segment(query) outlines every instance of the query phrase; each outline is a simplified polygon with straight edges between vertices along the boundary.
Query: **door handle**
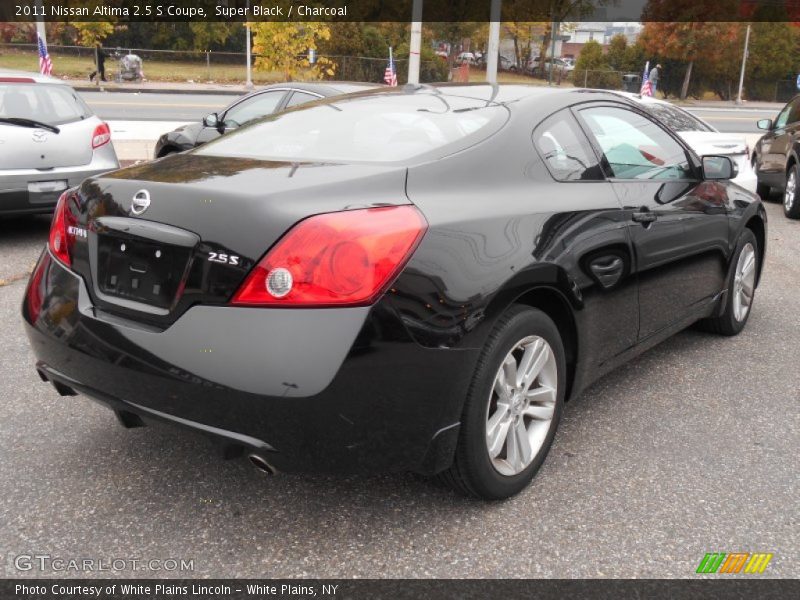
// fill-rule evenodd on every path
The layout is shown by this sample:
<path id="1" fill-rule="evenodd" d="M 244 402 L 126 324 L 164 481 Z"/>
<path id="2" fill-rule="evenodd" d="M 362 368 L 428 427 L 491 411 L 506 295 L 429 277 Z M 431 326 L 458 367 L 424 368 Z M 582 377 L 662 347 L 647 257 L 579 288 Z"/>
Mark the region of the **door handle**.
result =
<path id="1" fill-rule="evenodd" d="M 657 214 L 646 207 L 641 207 L 639 210 L 632 213 L 631 217 L 633 221 L 645 224 L 651 223 L 657 220 Z"/>

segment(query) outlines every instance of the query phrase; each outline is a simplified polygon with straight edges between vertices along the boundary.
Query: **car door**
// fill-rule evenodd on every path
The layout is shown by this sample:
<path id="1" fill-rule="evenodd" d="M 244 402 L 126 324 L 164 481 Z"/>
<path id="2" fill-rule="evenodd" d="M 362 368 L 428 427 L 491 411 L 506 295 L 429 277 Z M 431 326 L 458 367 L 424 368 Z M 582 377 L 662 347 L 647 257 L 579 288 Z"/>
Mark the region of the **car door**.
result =
<path id="1" fill-rule="evenodd" d="M 558 183 L 537 185 L 531 206 L 539 206 L 540 197 L 555 198 L 561 208 L 545 224 L 537 240 L 533 255 L 544 262 L 557 264 L 570 276 L 586 307 L 581 316 L 585 355 L 594 359 L 593 369 L 603 370 L 603 365 L 613 365 L 614 358 L 636 344 L 638 329 L 638 309 L 635 279 L 632 275 L 632 249 L 623 211 L 611 185 L 606 178 L 598 157 L 569 108 L 553 114 L 536 127 L 533 133 L 534 144 L 550 177 Z"/>
<path id="2" fill-rule="evenodd" d="M 197 146 L 210 141 L 229 131 L 237 128 L 253 120 L 273 113 L 281 107 L 288 92 L 285 88 L 278 90 L 268 90 L 249 95 L 231 106 L 222 113 L 219 118 L 220 127 L 203 127 L 197 139 Z"/>
<path id="3" fill-rule="evenodd" d="M 760 143 L 761 154 L 760 156 L 759 173 L 764 182 L 779 187 L 783 187 L 787 157 L 792 145 L 792 140 L 798 133 L 800 126 L 800 96 L 788 103 L 777 116 L 770 131 L 763 136 Z"/>
<path id="4" fill-rule="evenodd" d="M 639 341 L 682 322 L 714 300 L 725 286 L 729 235 L 727 187 L 725 183 L 703 181 L 696 159 L 678 138 L 642 112 L 627 105 L 591 105 L 579 111 L 581 119 L 603 157 L 610 181 L 623 207 L 634 249 L 639 295 Z"/>

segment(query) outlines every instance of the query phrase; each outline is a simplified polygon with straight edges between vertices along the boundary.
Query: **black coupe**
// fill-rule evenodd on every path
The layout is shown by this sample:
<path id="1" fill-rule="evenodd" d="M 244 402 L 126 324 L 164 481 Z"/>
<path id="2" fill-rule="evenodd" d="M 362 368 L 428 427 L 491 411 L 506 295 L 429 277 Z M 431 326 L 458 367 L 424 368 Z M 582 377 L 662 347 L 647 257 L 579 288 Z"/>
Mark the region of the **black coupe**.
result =
<path id="1" fill-rule="evenodd" d="M 446 85 L 383 89 L 332 98 L 270 116 L 190 152 L 90 179 L 61 196 L 47 247 L 32 274 L 22 310 L 40 376 L 64 396 L 80 392 L 112 408 L 125 427 L 156 419 L 191 428 L 217 439 L 226 457 L 245 454 L 263 470 L 350 472 L 409 470 L 438 476 L 463 493 L 489 499 L 506 498 L 527 486 L 550 449 L 565 402 L 605 373 L 693 323 L 723 335 L 737 335 L 748 321 L 766 250 L 766 214 L 758 197 L 727 181 L 736 174 L 728 157 L 697 157 L 680 138 L 632 102 L 611 93 L 518 86 Z"/>
<path id="2" fill-rule="evenodd" d="M 155 146 L 154 157 L 158 158 L 192 149 L 253 121 L 276 112 L 323 98 L 377 88 L 379 84 L 348 82 L 317 83 L 292 82 L 269 85 L 241 97 L 221 111 L 209 114 L 201 122 L 183 125 L 160 136 Z"/>

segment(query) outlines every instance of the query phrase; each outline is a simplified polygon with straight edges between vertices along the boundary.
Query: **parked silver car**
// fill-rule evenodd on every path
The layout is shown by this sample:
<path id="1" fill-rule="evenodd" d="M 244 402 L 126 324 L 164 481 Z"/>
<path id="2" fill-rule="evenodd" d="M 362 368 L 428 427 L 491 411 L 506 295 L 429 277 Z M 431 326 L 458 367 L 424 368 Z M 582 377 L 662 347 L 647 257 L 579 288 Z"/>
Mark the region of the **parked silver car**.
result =
<path id="1" fill-rule="evenodd" d="M 96 116 L 71 86 L 55 78 L 27 72 L 0 70 L 0 215 L 43 213 L 52 212 L 59 196 L 64 190 L 76 186 L 85 178 L 119 168 L 119 163 L 112 144 L 109 126 Z"/>

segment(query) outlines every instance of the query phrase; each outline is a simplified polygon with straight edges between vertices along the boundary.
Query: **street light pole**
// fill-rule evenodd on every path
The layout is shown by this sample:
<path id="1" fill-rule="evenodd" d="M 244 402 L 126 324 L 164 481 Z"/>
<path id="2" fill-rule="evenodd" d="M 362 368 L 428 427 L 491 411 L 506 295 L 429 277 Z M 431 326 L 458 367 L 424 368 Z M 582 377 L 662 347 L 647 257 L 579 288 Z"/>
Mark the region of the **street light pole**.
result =
<path id="1" fill-rule="evenodd" d="M 489 33 L 487 53 L 488 51 L 486 81 L 492 84 L 497 84 L 497 75 L 499 55 L 500 22 L 501 16 L 501 9 L 500 11 L 501 0 L 491 0 Z"/>
<path id="2" fill-rule="evenodd" d="M 415 85 L 419 85 L 420 60 L 422 29 L 422 0 L 413 0 L 411 29 L 410 38 L 410 47 L 408 77 L 408 84 Z"/>
<path id="3" fill-rule="evenodd" d="M 739 83 L 738 93 L 737 97 L 736 104 L 742 104 L 742 99 L 743 83 L 745 74 L 746 64 L 748 54 L 749 40 L 751 28 L 751 24 L 748 23 L 746 31 L 745 43 L 741 68 Z"/>
<path id="4" fill-rule="evenodd" d="M 254 86 L 252 79 L 251 40 L 251 33 L 249 20 L 245 22 L 246 31 L 246 81 L 245 86 L 247 90 L 252 90 Z M 249 15 L 250 11 L 250 0 L 247 0 L 246 8 L 247 10 L 246 14 Z"/>

